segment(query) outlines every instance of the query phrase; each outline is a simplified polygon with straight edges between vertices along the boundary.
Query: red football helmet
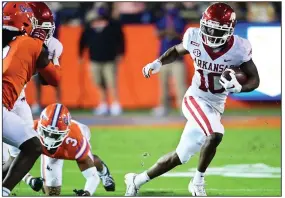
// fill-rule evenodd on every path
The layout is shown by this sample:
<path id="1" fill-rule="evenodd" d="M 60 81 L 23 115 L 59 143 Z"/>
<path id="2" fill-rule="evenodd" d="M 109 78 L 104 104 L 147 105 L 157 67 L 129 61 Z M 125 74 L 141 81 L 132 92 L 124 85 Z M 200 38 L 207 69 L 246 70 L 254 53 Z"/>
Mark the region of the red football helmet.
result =
<path id="1" fill-rule="evenodd" d="M 60 146 L 65 138 L 68 134 L 70 130 L 69 128 L 71 124 L 71 118 L 70 114 L 68 110 L 65 106 L 61 104 L 56 103 L 54 104 L 48 105 L 42 112 L 40 116 L 40 119 L 38 123 L 38 127 L 37 129 L 40 136 L 40 140 L 41 142 L 48 150 L 56 148 Z"/>
<path id="2" fill-rule="evenodd" d="M 53 34 L 55 29 L 55 25 L 53 16 L 52 12 L 47 5 L 43 2 L 29 2 L 28 4 L 32 9 L 34 13 L 34 15 L 37 20 L 36 25 L 35 23 L 35 28 L 39 28 L 45 30 L 47 34 L 46 39 L 47 40 L 52 37 Z"/>
<path id="3" fill-rule="evenodd" d="M 23 2 L 7 2 L 3 3 L 3 29 L 7 29 L 13 31 L 21 31 L 22 33 L 26 33 L 30 35 L 34 28 L 36 22 L 33 11 L 27 3 Z"/>
<path id="4" fill-rule="evenodd" d="M 228 5 L 225 3 L 216 3 L 211 5 L 207 8 L 203 14 L 202 18 L 200 21 L 200 35 L 202 38 L 202 42 L 206 45 L 210 47 L 215 48 L 225 44 L 230 38 L 233 34 L 235 25 L 236 25 L 236 14 L 232 8 Z"/>

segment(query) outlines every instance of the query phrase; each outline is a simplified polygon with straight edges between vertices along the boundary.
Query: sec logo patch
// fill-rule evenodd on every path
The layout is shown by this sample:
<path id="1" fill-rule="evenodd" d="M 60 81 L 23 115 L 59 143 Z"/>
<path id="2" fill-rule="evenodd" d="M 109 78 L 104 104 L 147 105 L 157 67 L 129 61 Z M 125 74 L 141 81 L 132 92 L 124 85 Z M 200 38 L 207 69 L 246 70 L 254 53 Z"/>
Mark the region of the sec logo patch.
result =
<path id="1" fill-rule="evenodd" d="M 200 57 L 201 55 L 201 51 L 199 49 L 195 49 L 194 48 L 193 53 L 196 57 Z"/>

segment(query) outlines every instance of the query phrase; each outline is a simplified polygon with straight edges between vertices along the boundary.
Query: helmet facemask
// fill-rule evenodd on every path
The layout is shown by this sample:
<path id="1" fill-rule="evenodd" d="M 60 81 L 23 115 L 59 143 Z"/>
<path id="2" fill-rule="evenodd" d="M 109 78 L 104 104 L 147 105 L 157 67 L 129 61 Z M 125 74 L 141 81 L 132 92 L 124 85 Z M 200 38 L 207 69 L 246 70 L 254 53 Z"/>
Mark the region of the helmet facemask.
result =
<path id="1" fill-rule="evenodd" d="M 234 27 L 230 27 L 227 25 L 220 25 L 217 22 L 208 20 L 208 21 L 201 19 L 200 24 L 200 28 L 199 33 L 202 38 L 202 42 L 206 45 L 212 48 L 216 48 L 221 46 L 225 44 L 233 34 L 234 30 Z"/>
<path id="2" fill-rule="evenodd" d="M 52 36 L 53 36 L 55 29 L 55 24 L 51 22 L 42 22 L 41 25 L 39 23 L 37 19 L 35 26 L 35 28 L 38 28 L 44 30 L 46 32 L 46 36 L 45 41 L 44 41 L 47 46 L 47 43 Z"/>
<path id="3" fill-rule="evenodd" d="M 68 128 L 65 130 L 60 131 L 57 127 L 53 127 L 49 125 L 47 127 L 43 126 L 39 121 L 38 130 L 40 136 L 40 140 L 42 144 L 43 145 L 49 150 L 57 148 L 63 143 L 63 141 L 68 134 L 70 129 Z"/>

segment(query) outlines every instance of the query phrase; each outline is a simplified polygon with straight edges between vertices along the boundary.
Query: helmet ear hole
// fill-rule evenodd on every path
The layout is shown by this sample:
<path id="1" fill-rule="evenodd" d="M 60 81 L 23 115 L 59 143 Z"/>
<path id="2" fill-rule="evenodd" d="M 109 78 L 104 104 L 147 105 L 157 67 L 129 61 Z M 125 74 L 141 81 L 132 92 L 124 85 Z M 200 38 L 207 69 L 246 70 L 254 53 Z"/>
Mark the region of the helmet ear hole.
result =
<path id="1" fill-rule="evenodd" d="M 28 24 L 24 22 L 23 25 L 26 27 L 30 26 Z"/>

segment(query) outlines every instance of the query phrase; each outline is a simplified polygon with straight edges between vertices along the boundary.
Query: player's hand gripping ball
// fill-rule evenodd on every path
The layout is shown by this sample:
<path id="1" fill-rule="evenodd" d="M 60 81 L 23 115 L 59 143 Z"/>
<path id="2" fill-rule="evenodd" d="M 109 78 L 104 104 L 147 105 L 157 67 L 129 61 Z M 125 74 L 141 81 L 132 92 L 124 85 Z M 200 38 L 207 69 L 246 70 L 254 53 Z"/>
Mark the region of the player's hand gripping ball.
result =
<path id="1" fill-rule="evenodd" d="M 241 91 L 242 87 L 243 84 L 247 81 L 247 77 L 246 77 L 245 73 L 244 73 L 239 69 L 241 68 L 235 68 L 231 69 L 226 69 L 222 74 L 219 81 L 222 86 L 229 92 L 234 93 L 238 93 Z"/>
<path id="2" fill-rule="evenodd" d="M 233 70 L 234 72 L 234 74 L 238 82 L 242 85 L 246 83 L 247 79 L 247 77 L 245 73 L 238 67 L 234 68 L 232 68 L 229 70 L 225 70 L 222 75 L 223 76 L 228 80 L 231 80 L 230 72 L 231 72 L 230 70 Z"/>

